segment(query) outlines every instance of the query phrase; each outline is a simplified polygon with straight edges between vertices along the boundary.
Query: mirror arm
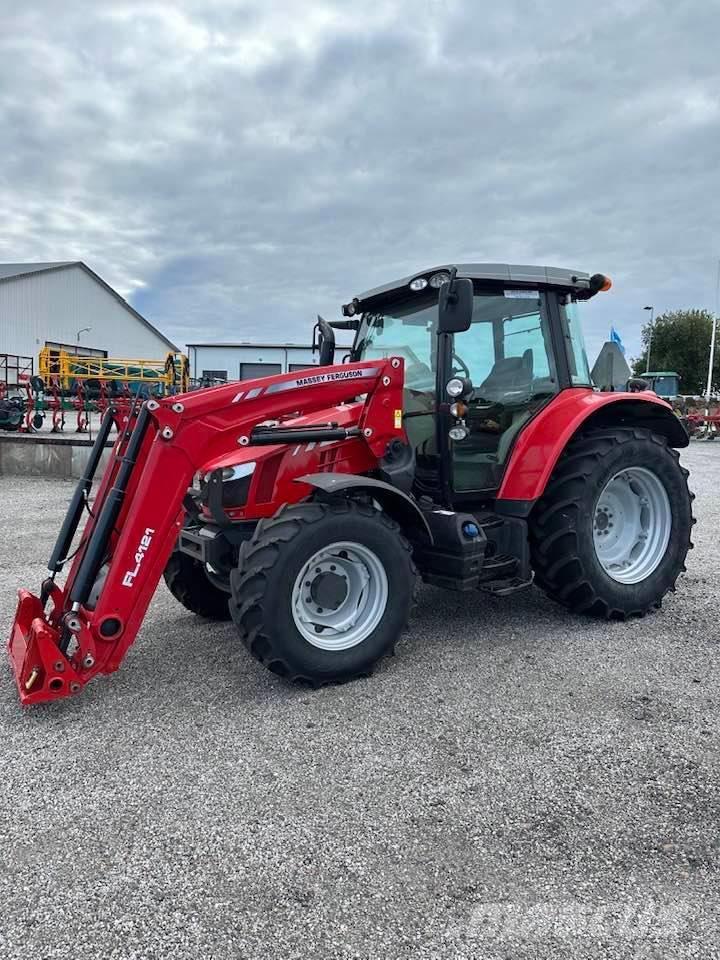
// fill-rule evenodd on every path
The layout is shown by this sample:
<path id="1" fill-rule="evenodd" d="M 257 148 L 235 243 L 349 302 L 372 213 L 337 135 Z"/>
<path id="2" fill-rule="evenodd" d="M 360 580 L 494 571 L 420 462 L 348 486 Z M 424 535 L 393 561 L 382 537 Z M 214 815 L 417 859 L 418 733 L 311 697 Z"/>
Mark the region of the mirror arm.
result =
<path id="1" fill-rule="evenodd" d="M 449 279 L 448 283 L 449 283 L 447 298 L 449 302 L 454 303 L 457 301 L 457 294 L 455 290 L 455 282 L 457 274 L 457 266 L 452 266 L 450 270 Z"/>

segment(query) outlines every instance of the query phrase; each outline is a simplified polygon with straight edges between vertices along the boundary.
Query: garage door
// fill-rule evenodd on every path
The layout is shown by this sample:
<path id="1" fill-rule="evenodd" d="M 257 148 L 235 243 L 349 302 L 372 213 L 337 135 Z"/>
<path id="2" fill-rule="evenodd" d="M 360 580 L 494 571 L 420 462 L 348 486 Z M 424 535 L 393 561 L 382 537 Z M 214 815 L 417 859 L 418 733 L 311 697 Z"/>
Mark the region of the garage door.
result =
<path id="1" fill-rule="evenodd" d="M 269 376 L 279 374 L 282 372 L 281 364 L 263 363 L 240 363 L 239 370 L 239 378 L 241 381 Z"/>

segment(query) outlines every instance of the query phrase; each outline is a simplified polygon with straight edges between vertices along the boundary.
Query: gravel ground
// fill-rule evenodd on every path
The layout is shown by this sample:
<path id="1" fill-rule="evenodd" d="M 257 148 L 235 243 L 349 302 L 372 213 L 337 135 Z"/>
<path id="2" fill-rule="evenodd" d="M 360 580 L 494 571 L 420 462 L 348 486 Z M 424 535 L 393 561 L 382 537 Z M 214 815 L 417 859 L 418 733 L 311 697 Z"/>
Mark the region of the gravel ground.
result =
<path id="1" fill-rule="evenodd" d="M 658 615 L 631 624 L 605 624 L 570 616 L 535 591 L 504 601 L 423 588 L 410 628 L 396 655 L 367 680 L 315 692 L 287 687 L 245 655 L 230 625 L 210 626 L 187 614 L 161 585 L 135 645 L 117 675 L 96 680 L 76 699 L 22 711 L 7 666 L 0 666 L 0 955 L 5 958 L 291 958 L 720 957 L 717 897 L 720 758 L 718 751 L 718 617 L 720 444 L 695 444 L 684 455 L 697 496 L 695 546 L 679 589 Z M 8 634 L 17 585 L 38 586 L 72 485 L 1 477 L 0 630 Z"/>

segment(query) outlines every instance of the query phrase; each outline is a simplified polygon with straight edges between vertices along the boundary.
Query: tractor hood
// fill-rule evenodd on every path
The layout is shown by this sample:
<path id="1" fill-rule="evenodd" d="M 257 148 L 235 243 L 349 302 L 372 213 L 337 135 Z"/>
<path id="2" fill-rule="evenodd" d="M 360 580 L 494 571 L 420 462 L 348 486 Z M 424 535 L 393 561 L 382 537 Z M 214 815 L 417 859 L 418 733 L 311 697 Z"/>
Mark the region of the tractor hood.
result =
<path id="1" fill-rule="evenodd" d="M 343 427 L 354 426 L 359 420 L 364 404 L 360 401 L 329 407 L 304 416 L 289 416 L 279 420 L 260 422 L 255 426 L 266 424 L 275 426 L 279 424 L 290 427 L 317 426 L 333 423 Z M 280 450 L 289 450 L 286 444 L 240 447 L 230 453 L 210 460 L 204 465 L 201 472 L 205 474 L 216 469 L 235 466 L 250 462 L 257 462 L 276 455 Z M 323 445 L 330 445 L 333 441 Z M 309 446 L 315 447 L 316 443 Z"/>

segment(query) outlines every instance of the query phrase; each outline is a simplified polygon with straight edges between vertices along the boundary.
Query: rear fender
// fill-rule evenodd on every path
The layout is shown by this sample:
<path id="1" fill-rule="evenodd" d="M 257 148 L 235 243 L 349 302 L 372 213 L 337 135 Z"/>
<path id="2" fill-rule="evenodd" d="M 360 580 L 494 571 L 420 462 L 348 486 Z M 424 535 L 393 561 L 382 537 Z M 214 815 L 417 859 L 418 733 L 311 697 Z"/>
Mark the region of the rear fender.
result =
<path id="1" fill-rule="evenodd" d="M 689 441 L 687 432 L 666 401 L 649 391 L 638 393 L 599 393 L 586 388 L 573 388 L 562 392 L 536 415 L 518 437 L 507 465 L 497 497 L 501 508 L 514 506 L 506 501 L 519 501 L 526 505 L 525 514 L 543 493 L 557 462 L 570 441 L 581 432 L 597 427 L 643 427 L 666 437 L 668 444 L 674 447 L 686 447 Z"/>
<path id="2" fill-rule="evenodd" d="M 387 514 L 399 523 L 403 531 L 423 539 L 432 544 L 433 538 L 427 521 L 420 509 L 411 498 L 401 491 L 387 483 L 364 476 L 322 473 L 297 477 L 296 482 L 306 484 L 329 496 L 350 496 L 356 493 L 364 493 L 379 503 Z"/>

